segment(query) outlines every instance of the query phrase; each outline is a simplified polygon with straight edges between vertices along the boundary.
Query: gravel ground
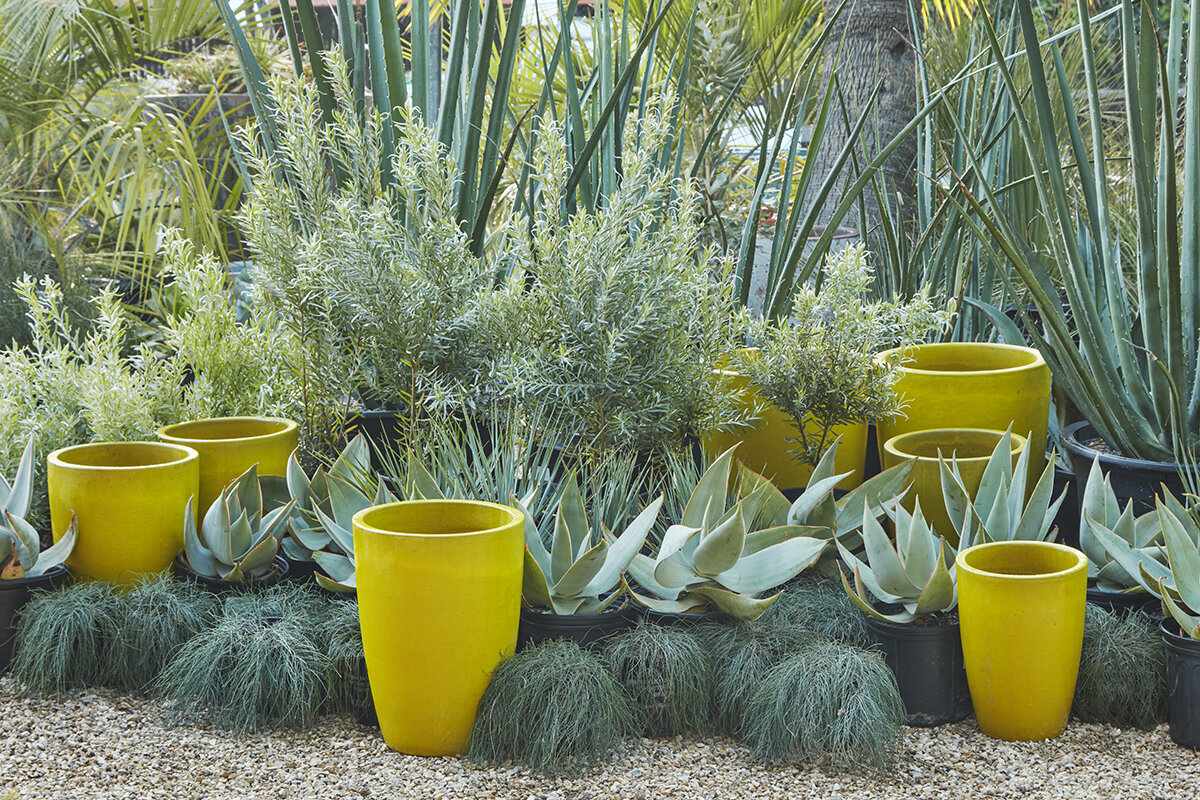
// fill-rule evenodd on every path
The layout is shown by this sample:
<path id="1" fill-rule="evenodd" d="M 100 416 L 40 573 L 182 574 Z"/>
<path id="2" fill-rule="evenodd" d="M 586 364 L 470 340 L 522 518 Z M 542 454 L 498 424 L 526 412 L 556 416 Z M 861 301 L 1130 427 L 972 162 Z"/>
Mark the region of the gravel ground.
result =
<path id="1" fill-rule="evenodd" d="M 247 798 L 512 798 L 522 800 L 658 800 L 662 798 L 888 798 L 1121 798 L 1200 798 L 1200 754 L 1174 746 L 1163 727 L 1149 734 L 1075 723 L 1058 739 L 1039 743 L 1013 744 L 989 740 L 969 721 L 932 730 L 910 729 L 895 779 L 872 779 L 801 768 L 764 768 L 752 762 L 745 748 L 728 740 L 646 740 L 630 743 L 621 759 L 599 774 L 576 780 L 548 780 L 516 767 L 483 770 L 459 759 L 406 757 L 387 750 L 377 732 L 344 718 L 325 718 L 317 728 L 302 732 L 277 732 L 241 737 L 201 727 L 165 727 L 161 706 L 139 698 L 101 691 L 51 699 L 20 698 L 10 679 L 0 680 L 0 796 L 49 800 L 56 798 Z"/>

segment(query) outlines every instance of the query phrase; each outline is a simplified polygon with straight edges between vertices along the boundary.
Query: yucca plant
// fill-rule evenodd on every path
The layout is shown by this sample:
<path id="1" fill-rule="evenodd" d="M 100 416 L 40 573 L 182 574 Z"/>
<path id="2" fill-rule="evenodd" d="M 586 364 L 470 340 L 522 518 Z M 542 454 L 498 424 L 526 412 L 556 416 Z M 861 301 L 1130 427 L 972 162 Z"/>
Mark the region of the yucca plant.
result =
<path id="1" fill-rule="evenodd" d="M 1051 458 L 1031 491 L 1026 490 L 1031 449 L 1023 449 L 1014 467 L 1012 459 L 1011 429 L 1001 438 L 989 458 L 978 488 L 974 493 L 968 490 L 955 461 L 947 462 L 939 457 L 943 496 L 947 513 L 959 537 L 959 550 L 987 542 L 1022 540 L 1027 541 L 1049 541 L 1057 535 L 1057 529 L 1053 527 L 1056 515 L 1066 496 L 1065 488 L 1057 499 L 1053 498 L 1054 463 Z"/>
<path id="2" fill-rule="evenodd" d="M 979 231 L 1010 264 L 1015 284 L 1027 290 L 1045 331 L 1035 342 L 1065 393 L 1106 442 L 1128 457 L 1195 465 L 1200 435 L 1200 287 L 1197 264 L 1200 251 L 1200 121 L 1194 116 L 1200 91 L 1200 38 L 1184 35 L 1184 20 L 1192 32 L 1200 27 L 1200 4 L 1171 0 L 1170 25 L 1161 41 L 1156 36 L 1151 6 L 1121 0 L 1116 22 L 1125 81 L 1120 129 L 1112 124 L 1112 108 L 1102 99 L 1094 30 L 1087 3 L 1079 0 L 1079 36 L 1087 81 L 1086 107 L 1078 108 L 1072 92 L 1061 91 L 1067 110 L 1065 126 L 1057 127 L 1051 108 L 1050 85 L 1067 86 L 1059 44 L 1050 43 L 1048 60 L 1038 39 L 1033 0 L 1017 0 L 1035 108 L 1032 114 L 1015 105 L 1016 140 L 1035 166 L 1030 176 L 1049 231 L 1049 255 L 1031 248 L 986 181 L 962 202 L 977 215 Z M 1122 238 L 1117 192 L 1129 192 L 1137 223 L 1134 235 Z M 1109 151 L 1119 135 L 1128 149 L 1128 169 L 1110 163 Z M 1018 96 L 1011 65 L 997 57 L 995 64 L 1011 97 Z M 984 29 L 994 55 L 1004 52 L 986 13 Z"/>

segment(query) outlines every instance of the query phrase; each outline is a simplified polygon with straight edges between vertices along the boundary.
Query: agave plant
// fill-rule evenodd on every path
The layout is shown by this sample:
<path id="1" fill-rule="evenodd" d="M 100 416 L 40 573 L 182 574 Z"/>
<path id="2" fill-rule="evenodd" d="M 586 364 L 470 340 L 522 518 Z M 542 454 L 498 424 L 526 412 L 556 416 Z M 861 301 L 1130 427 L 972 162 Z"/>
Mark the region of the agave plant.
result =
<path id="1" fill-rule="evenodd" d="M 728 507 L 730 472 L 735 445 L 717 458 L 700 479 L 687 502 L 680 522 L 667 528 L 655 559 L 640 553 L 634 557 L 628 570 L 640 586 L 654 596 L 635 594 L 637 601 L 657 611 L 684 612 L 712 607 L 732 617 L 745 620 L 757 619 L 779 595 L 763 598 L 758 595 L 779 586 L 817 561 L 828 544 L 827 538 L 811 534 L 820 532 L 801 525 L 780 525 L 754 531 L 752 526 L 769 498 L 767 485 L 760 485 Z"/>
<path id="2" fill-rule="evenodd" d="M 378 484 L 373 497 L 351 483 L 331 474 L 325 477 L 330 509 L 328 513 L 318 504 L 313 507 L 323 533 L 327 540 L 325 545 L 311 554 L 322 572 L 315 573 L 315 581 L 325 589 L 337 592 L 356 592 L 356 573 L 354 556 L 353 517 L 359 512 L 370 507 L 392 502 L 396 499 L 381 480 Z"/>
<path id="3" fill-rule="evenodd" d="M 220 495 L 208 509 L 198 531 L 191 498 L 186 506 L 184 526 L 186 563 L 191 569 L 203 576 L 233 582 L 262 578 L 271 572 L 294 500 L 264 514 L 262 493 L 255 464 L 223 489 Z"/>
<path id="4" fill-rule="evenodd" d="M 663 497 L 658 497 L 637 516 L 619 536 L 615 536 L 602 524 L 599 532 L 592 528 L 576 478 L 573 472 L 568 478 L 559 502 L 550 550 L 545 546 L 533 517 L 520 500 L 513 501 L 526 517 L 523 597 L 528 605 L 550 609 L 554 614 L 593 614 L 601 612 L 623 597 L 628 587 L 623 578 L 630 563 L 642 548 L 663 504 Z"/>
<path id="5" fill-rule="evenodd" d="M 911 623 L 922 617 L 954 608 L 957 604 L 954 548 L 935 533 L 924 517 L 918 499 L 911 514 L 897 501 L 886 512 L 894 525 L 895 540 L 890 539 L 877 519 L 868 513 L 864 515 L 862 528 L 866 561 L 861 559 L 839 542 L 838 549 L 845 564 L 853 572 L 853 587 L 844 572 L 840 572 L 844 588 L 852 600 L 864 613 L 877 620 L 901 624 Z M 903 606 L 903 610 L 888 614 L 880 612 L 870 598 Z"/>
<path id="6" fill-rule="evenodd" d="M 1136 518 L 1128 506 L 1111 528 L 1095 519 L 1091 520 L 1090 533 L 1103 550 L 1103 558 L 1113 563 L 1110 574 L 1119 569 L 1122 576 L 1129 576 L 1132 588 L 1122 591 L 1143 591 L 1162 598 L 1161 581 L 1170 587 L 1174 586 L 1173 572 L 1169 562 L 1169 546 L 1165 521 L 1169 517 L 1179 520 L 1188 529 L 1188 522 L 1197 509 L 1187 509 L 1171 494 L 1164 491 L 1156 501 L 1156 509 Z M 1138 541 L 1146 541 L 1139 546 Z"/>
<path id="7" fill-rule="evenodd" d="M 72 551 L 77 537 L 77 525 L 74 513 L 62 537 L 52 546 L 42 552 L 39 536 L 35 528 L 24 519 L 29 509 L 32 497 L 34 458 L 32 437 L 23 452 L 17 471 L 11 483 L 0 474 L 0 580 L 39 576 L 65 561 Z"/>
<path id="8" fill-rule="evenodd" d="M 1057 529 L 1052 529 L 1054 519 L 1065 497 L 1065 490 L 1053 503 L 1053 457 L 1049 460 L 1028 498 L 1026 490 L 1030 449 L 1024 448 L 1014 467 L 1011 456 L 1011 429 L 1000 439 L 989 459 L 976 492 L 969 491 L 955 461 L 948 463 L 939 457 L 943 495 L 947 513 L 959 536 L 959 549 L 989 542 L 1018 540 L 1031 541 L 1051 541 L 1057 534 Z"/>
<path id="9" fill-rule="evenodd" d="M 1159 515 L 1152 511 L 1135 518 L 1131 499 L 1122 510 L 1111 486 L 1111 478 L 1103 473 L 1098 458 L 1094 461 L 1084 488 L 1079 536 L 1080 547 L 1087 556 L 1089 579 L 1098 590 L 1117 593 L 1145 593 L 1147 588 L 1142 583 L 1140 570 L 1135 570 L 1131 575 L 1113 555 L 1113 551 L 1120 550 L 1126 554 L 1125 563 L 1131 563 L 1128 559 L 1135 556 L 1139 562 L 1144 557 L 1165 565 L 1166 552 L 1164 548 L 1163 531 Z"/>
<path id="10" fill-rule="evenodd" d="M 1161 522 L 1167 551 L 1170 575 L 1157 577 L 1156 584 L 1165 608 L 1179 625 L 1184 635 L 1200 641 L 1200 527 L 1195 516 L 1178 504 L 1160 499 L 1155 506 Z"/>

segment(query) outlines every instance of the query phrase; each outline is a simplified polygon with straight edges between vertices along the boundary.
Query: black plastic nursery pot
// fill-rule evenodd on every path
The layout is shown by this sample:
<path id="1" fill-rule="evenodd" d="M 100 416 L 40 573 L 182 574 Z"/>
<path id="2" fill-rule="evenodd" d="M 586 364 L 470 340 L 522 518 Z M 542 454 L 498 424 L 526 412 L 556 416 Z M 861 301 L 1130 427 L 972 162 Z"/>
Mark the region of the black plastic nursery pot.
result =
<path id="1" fill-rule="evenodd" d="M 1178 625 L 1172 620 L 1166 620 L 1160 626 L 1167 657 L 1168 718 L 1170 736 L 1179 745 L 1193 749 L 1200 749 L 1200 641 L 1182 636 Z"/>
<path id="2" fill-rule="evenodd" d="M 1099 457 L 1102 470 L 1110 478 L 1113 491 L 1123 508 L 1127 500 L 1133 500 L 1135 514 L 1142 514 L 1155 509 L 1155 495 L 1161 492 L 1160 484 L 1180 500 L 1185 496 L 1178 463 L 1150 461 L 1102 452 L 1090 445 L 1100 440 L 1099 433 L 1088 423 L 1084 421 L 1067 426 L 1062 432 L 1061 439 L 1075 475 L 1086 478 L 1095 458 Z M 1082 502 L 1082 492 L 1077 494 L 1077 509 Z"/>
<path id="3" fill-rule="evenodd" d="M 887 664 L 895 676 L 900 694 L 906 708 L 908 725 L 920 727 L 930 727 L 962 720 L 971 713 L 971 701 L 964 664 L 958 621 L 942 619 L 933 624 L 895 624 L 868 618 L 868 626 Z"/>
<path id="4" fill-rule="evenodd" d="M 285 580 L 289 573 L 289 562 L 283 555 L 277 555 L 274 560 L 275 569 L 261 577 L 239 581 L 228 581 L 203 575 L 195 571 L 188 564 L 182 552 L 173 562 L 175 573 L 182 579 L 192 581 L 215 594 L 237 593 L 275 586 Z"/>
<path id="5" fill-rule="evenodd" d="M 0 673 L 6 671 L 13 654 L 15 634 L 14 619 L 17 613 L 31 598 L 34 591 L 59 589 L 67 580 L 69 573 L 65 565 L 59 564 L 40 576 L 0 580 Z"/>
<path id="6" fill-rule="evenodd" d="M 1141 612 L 1152 618 L 1162 618 L 1162 607 L 1160 599 L 1145 592 L 1129 593 L 1111 592 L 1093 588 L 1087 588 L 1087 603 L 1091 604 L 1111 613 Z"/>
<path id="7" fill-rule="evenodd" d="M 1053 497 L 1058 497 L 1065 492 L 1066 495 L 1055 517 L 1054 526 L 1058 529 L 1057 542 L 1079 549 L 1080 544 L 1079 534 L 1080 520 L 1080 500 L 1077 494 L 1075 475 L 1071 470 L 1057 463 L 1054 468 L 1053 489 Z"/>
<path id="8" fill-rule="evenodd" d="M 648 623 L 666 627 L 689 627 L 698 625 L 703 623 L 719 621 L 722 617 L 721 613 L 712 611 L 694 612 L 669 612 L 659 611 L 643 607 L 640 612 L 643 619 Z"/>
<path id="9" fill-rule="evenodd" d="M 527 607 L 521 607 L 517 644 L 518 650 L 556 639 L 569 639 L 588 650 L 599 651 L 611 637 L 631 627 L 639 616 L 636 608 L 627 601 L 618 608 L 595 614 L 583 614 L 561 615 L 552 613 L 546 610 Z"/>
<path id="10" fill-rule="evenodd" d="M 404 422 L 400 411 L 381 409 L 379 410 L 364 410 L 352 412 L 347 421 L 346 430 L 347 438 L 353 438 L 357 433 L 362 433 L 370 444 L 370 457 L 373 469 L 381 469 L 377 453 L 395 451 L 403 438 Z"/>
<path id="11" fill-rule="evenodd" d="M 365 660 L 359 662 L 357 671 L 347 677 L 346 681 L 349 692 L 353 715 L 356 721 L 363 725 L 379 728 L 379 721 L 374 705 Z"/>

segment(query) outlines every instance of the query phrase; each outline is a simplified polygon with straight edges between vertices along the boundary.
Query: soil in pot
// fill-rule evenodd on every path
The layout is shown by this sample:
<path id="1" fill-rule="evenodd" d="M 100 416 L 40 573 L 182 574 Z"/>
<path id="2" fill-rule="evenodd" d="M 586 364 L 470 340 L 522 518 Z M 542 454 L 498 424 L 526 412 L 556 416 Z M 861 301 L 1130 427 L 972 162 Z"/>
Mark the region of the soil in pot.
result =
<path id="1" fill-rule="evenodd" d="M 38 576 L 4 580 L 0 581 L 0 673 L 7 671 L 13 652 L 15 634 L 14 619 L 17 613 L 29 600 L 35 590 L 52 590 L 60 588 L 66 581 L 69 574 L 66 566 L 61 564 Z"/>
<path id="2" fill-rule="evenodd" d="M 554 614 L 546 610 L 521 606 L 517 645 L 517 651 L 554 639 L 569 639 L 586 649 L 596 652 L 600 651 L 611 637 L 631 627 L 638 617 L 636 609 L 626 600 L 617 608 L 596 614 L 580 614 L 564 615 Z"/>
<path id="3" fill-rule="evenodd" d="M 1169 733 L 1172 739 L 1181 746 L 1200 750 L 1200 641 L 1183 636 L 1175 620 L 1166 620 L 1160 626 L 1167 653 L 1167 677 Z"/>
<path id="4" fill-rule="evenodd" d="M 895 624 L 868 618 L 868 626 L 877 646 L 896 678 L 898 688 L 906 709 L 908 725 L 920 727 L 930 727 L 962 720 L 971 713 L 971 702 L 963 658 L 957 614 L 909 624 Z"/>
<path id="5" fill-rule="evenodd" d="M 214 594 L 238 593 L 265 588 L 279 584 L 287 578 L 289 573 L 289 563 L 283 555 L 277 555 L 274 560 L 275 569 L 261 577 L 234 582 L 202 575 L 191 568 L 187 563 L 182 552 L 174 561 L 173 565 L 177 575 L 183 579 L 195 582 Z"/>
<path id="6" fill-rule="evenodd" d="M 1063 446 L 1075 475 L 1087 477 L 1097 456 L 1105 475 L 1109 477 L 1113 491 L 1122 507 L 1132 499 L 1135 514 L 1140 515 L 1155 509 L 1155 496 L 1162 491 L 1161 484 L 1178 499 L 1184 500 L 1184 488 L 1179 472 L 1179 465 L 1172 462 L 1157 462 L 1123 456 L 1104 441 L 1090 424 L 1085 421 L 1066 426 L 1061 437 Z M 1082 493 L 1078 493 L 1077 508 L 1082 502 Z"/>

